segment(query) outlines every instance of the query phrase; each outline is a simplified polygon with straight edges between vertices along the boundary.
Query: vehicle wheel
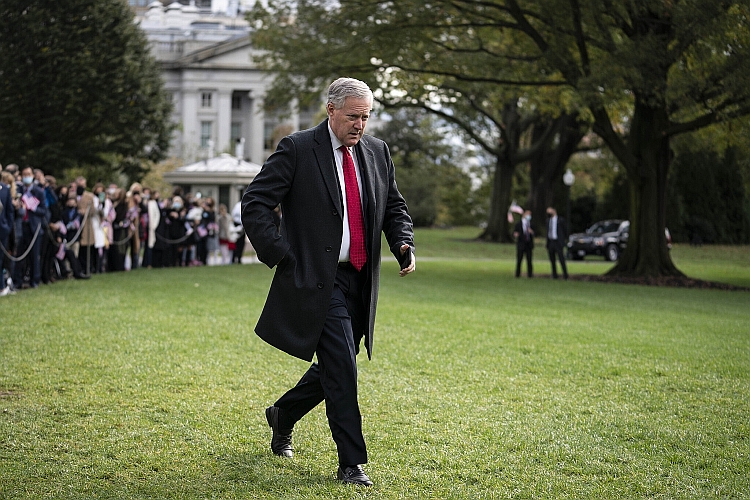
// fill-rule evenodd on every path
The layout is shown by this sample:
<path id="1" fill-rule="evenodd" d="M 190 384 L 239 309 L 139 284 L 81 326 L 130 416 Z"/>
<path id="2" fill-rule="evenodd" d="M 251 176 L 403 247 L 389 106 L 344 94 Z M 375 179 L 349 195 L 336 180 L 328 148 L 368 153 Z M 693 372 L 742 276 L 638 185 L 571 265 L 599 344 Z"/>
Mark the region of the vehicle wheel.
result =
<path id="1" fill-rule="evenodd" d="M 607 246 L 605 254 L 606 259 L 613 262 L 617 260 L 619 256 L 619 249 L 616 244 L 611 244 Z"/>

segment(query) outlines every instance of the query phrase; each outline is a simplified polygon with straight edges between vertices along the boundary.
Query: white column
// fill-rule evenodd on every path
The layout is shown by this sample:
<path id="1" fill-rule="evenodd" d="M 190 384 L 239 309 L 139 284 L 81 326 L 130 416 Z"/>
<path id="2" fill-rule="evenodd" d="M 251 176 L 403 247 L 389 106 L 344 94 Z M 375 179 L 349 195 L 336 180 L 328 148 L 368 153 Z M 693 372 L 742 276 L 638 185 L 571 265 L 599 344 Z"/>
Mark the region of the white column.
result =
<path id="1" fill-rule="evenodd" d="M 252 97 L 250 103 L 250 107 L 249 116 L 250 122 L 248 142 L 246 145 L 246 154 L 250 159 L 250 161 L 262 165 L 266 159 L 263 146 L 264 140 L 264 120 L 263 103 L 260 98 Z"/>
<path id="2" fill-rule="evenodd" d="M 181 153 L 184 161 L 188 163 L 195 161 L 197 152 L 200 145 L 200 124 L 198 118 L 198 93 L 195 91 L 184 91 L 182 98 L 182 149 Z"/>
<path id="3" fill-rule="evenodd" d="M 293 131 L 300 131 L 299 114 L 299 103 L 298 99 L 294 98 L 291 104 L 291 115 L 289 118 L 290 123 Z"/>
<path id="4" fill-rule="evenodd" d="M 229 148 L 230 154 L 234 153 L 233 146 L 235 145 L 230 145 L 231 127 L 232 114 L 231 110 L 232 91 L 218 91 L 217 108 L 218 113 L 216 122 L 217 134 L 216 151 L 217 155 L 223 152 Z"/>

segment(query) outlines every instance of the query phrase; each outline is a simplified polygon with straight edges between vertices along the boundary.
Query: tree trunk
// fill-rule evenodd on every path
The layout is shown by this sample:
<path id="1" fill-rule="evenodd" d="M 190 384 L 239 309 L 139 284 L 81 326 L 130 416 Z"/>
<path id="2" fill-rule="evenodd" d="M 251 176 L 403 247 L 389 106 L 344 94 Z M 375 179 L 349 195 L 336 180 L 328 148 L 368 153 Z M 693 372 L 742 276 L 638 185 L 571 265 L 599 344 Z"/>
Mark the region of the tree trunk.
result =
<path id="1" fill-rule="evenodd" d="M 496 165 L 491 194 L 489 214 L 486 229 L 478 238 L 488 241 L 504 243 L 513 242 L 510 232 L 510 224 L 507 220 L 507 211 L 511 203 L 510 197 L 511 195 L 512 179 L 515 169 L 515 165 L 501 156 L 497 156 Z"/>
<path id="2" fill-rule="evenodd" d="M 547 207 L 555 205 L 553 185 L 562 183 L 562 177 L 565 167 L 576 150 L 587 129 L 578 123 L 578 113 L 571 114 L 564 114 L 555 119 L 555 134 L 551 135 L 549 141 L 530 161 L 530 189 L 527 207 L 531 209 L 533 214 L 538 222 L 543 221 Z M 533 133 L 533 142 L 540 141 L 547 127 L 546 123 L 542 122 L 535 125 Z M 561 206 L 555 207 L 560 215 L 564 215 Z M 542 223 L 539 228 L 545 227 Z"/>
<path id="3" fill-rule="evenodd" d="M 666 205 L 666 182 L 671 154 L 668 137 L 663 133 L 669 124 L 666 109 L 648 106 L 644 101 L 637 99 L 631 129 L 629 147 L 636 164 L 626 165 L 630 190 L 630 227 L 627 247 L 616 265 L 607 274 L 611 276 L 637 276 L 641 277 L 684 276 L 675 266 L 668 251 L 665 233 Z"/>
<path id="4" fill-rule="evenodd" d="M 507 211 L 510 205 L 510 201 L 513 174 L 518 163 L 518 153 L 520 145 L 520 140 L 524 126 L 520 112 L 517 97 L 506 101 L 501 114 L 502 120 L 500 147 L 496 151 L 496 165 L 491 194 L 487 228 L 478 238 L 488 241 L 504 243 L 509 243 L 513 241 L 510 229 L 510 224 L 507 220 Z"/>

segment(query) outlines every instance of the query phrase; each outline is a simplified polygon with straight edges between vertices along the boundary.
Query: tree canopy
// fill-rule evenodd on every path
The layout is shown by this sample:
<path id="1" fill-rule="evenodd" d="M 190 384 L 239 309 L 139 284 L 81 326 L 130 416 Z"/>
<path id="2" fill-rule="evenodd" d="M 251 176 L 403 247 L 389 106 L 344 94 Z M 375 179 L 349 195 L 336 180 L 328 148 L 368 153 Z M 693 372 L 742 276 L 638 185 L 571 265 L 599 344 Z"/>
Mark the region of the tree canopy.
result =
<path id="1" fill-rule="evenodd" d="M 0 5 L 0 162 L 39 167 L 50 173 L 61 176 L 67 168 L 113 164 L 136 178 L 144 161 L 158 161 L 166 157 L 172 128 L 170 121 L 171 104 L 164 90 L 158 66 L 150 54 L 146 39 L 134 22 L 132 11 L 123 0 L 68 0 L 64 2 L 49 2 L 41 0 L 4 0 Z"/>
<path id="2" fill-rule="evenodd" d="M 672 262 L 664 240 L 666 190 L 671 157 L 670 138 L 750 115 L 750 50 L 749 0 L 488 0 L 479 2 L 466 0 L 400 0 L 396 2 L 373 0 L 344 0 L 334 3 L 323 0 L 279 0 L 251 15 L 257 29 L 253 40 L 270 54 L 271 68 L 279 71 L 279 92 L 320 90 L 325 81 L 342 74 L 360 77 L 377 89 L 379 99 L 391 105 L 420 106 L 467 123 L 473 139 L 482 144 L 495 130 L 500 137 L 498 153 L 504 153 L 514 140 L 501 111 L 510 102 L 517 102 L 520 115 L 576 113 L 589 122 L 623 166 L 629 183 L 631 232 L 628 248 L 612 272 L 625 275 L 682 275 Z"/>
<path id="3" fill-rule="evenodd" d="M 448 141 L 446 136 L 455 137 L 454 133 L 446 132 L 450 125 L 423 110 L 415 109 L 399 109 L 377 129 L 367 131 L 388 142 L 394 162 L 397 166 L 397 179 L 400 191 L 408 201 L 410 214 L 416 226 L 426 226 L 477 225 L 483 218 L 486 199 L 477 199 L 478 195 L 486 197 L 481 186 L 474 187 L 471 173 L 477 181 L 482 177 L 481 167 L 474 165 L 470 166 L 466 160 L 466 151 L 464 145 Z"/>

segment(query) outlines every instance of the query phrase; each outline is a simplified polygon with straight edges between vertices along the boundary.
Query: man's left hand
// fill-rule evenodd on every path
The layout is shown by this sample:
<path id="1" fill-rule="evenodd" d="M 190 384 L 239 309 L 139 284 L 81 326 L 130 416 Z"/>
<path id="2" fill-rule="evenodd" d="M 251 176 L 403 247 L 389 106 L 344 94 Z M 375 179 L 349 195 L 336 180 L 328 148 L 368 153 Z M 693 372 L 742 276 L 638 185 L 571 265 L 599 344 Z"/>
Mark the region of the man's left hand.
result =
<path id="1" fill-rule="evenodd" d="M 403 277 L 415 271 L 416 265 L 415 256 L 411 249 L 409 244 L 405 244 L 400 247 L 400 252 L 402 256 L 407 252 L 411 252 L 411 257 L 409 266 L 400 270 L 399 275 Z"/>

